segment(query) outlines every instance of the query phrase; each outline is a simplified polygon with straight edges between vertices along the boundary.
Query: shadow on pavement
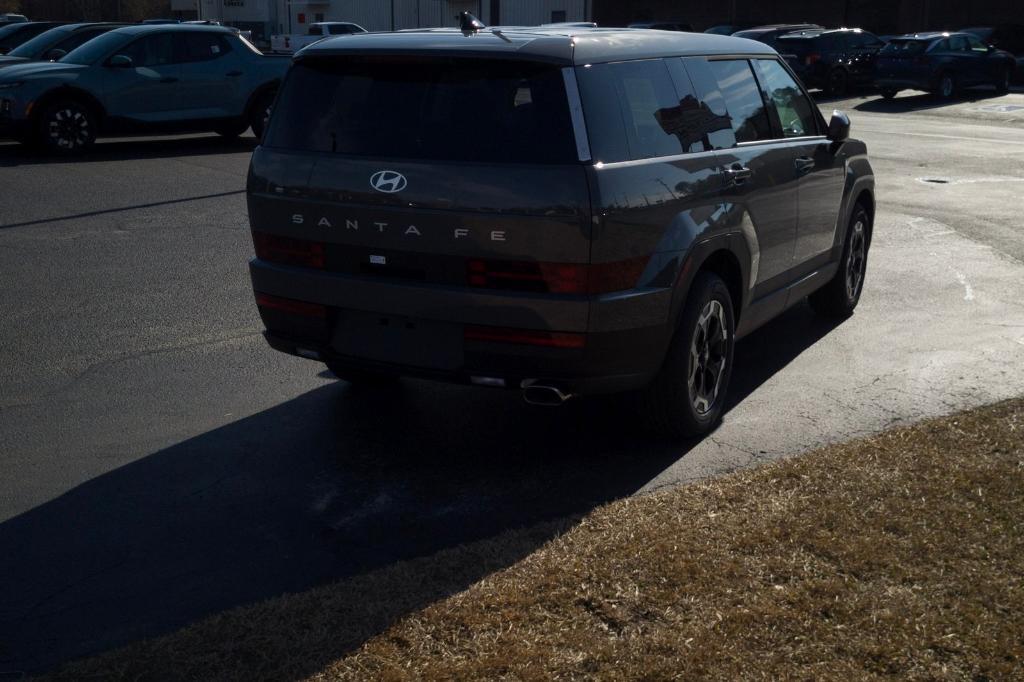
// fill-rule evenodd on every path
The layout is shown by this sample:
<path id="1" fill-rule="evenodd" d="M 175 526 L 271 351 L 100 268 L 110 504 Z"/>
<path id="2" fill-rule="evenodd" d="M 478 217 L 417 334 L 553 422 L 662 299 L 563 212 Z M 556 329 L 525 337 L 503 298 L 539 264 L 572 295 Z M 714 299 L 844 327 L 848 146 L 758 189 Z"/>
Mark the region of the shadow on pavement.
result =
<path id="1" fill-rule="evenodd" d="M 88 151 L 78 156 L 66 157 L 46 154 L 32 148 L 15 143 L 0 145 L 0 167 L 70 164 L 82 164 L 115 161 L 169 158 L 191 156 L 216 155 L 228 153 L 250 153 L 257 145 L 255 137 L 245 136 L 234 139 L 214 135 L 169 138 L 165 137 L 156 138 L 150 137 L 101 139 Z"/>
<path id="2" fill-rule="evenodd" d="M 361 390 L 343 383 L 315 389 L 281 405 L 189 439 L 96 478 L 0 526 L 0 672 L 46 670 L 64 661 L 172 630 L 211 613 L 421 557 L 420 566 L 432 567 L 434 553 L 549 520 L 564 519 L 522 539 L 506 556 L 461 555 L 462 566 L 437 565 L 445 580 L 429 581 L 430 569 L 408 577 L 399 600 L 387 594 L 365 594 L 368 603 L 401 602 L 401 613 L 367 613 L 349 629 L 359 633 L 358 641 L 332 640 L 332 649 L 298 640 L 277 644 L 299 650 L 308 675 L 383 629 L 393 619 L 442 598 L 523 557 L 597 505 L 634 493 L 697 444 L 656 442 L 637 435 L 620 400 L 583 401 L 556 409 L 532 408 L 508 392 L 407 381 L 388 391 Z M 814 317 L 806 306 L 799 306 L 739 344 L 731 405 L 739 402 L 837 325 Z M 222 651 L 215 641 L 206 650 Z"/>
<path id="3" fill-rule="evenodd" d="M 880 95 L 873 99 L 858 104 L 853 108 L 859 111 L 882 113 L 903 113 L 941 108 L 967 103 L 980 102 L 1005 96 L 992 89 L 971 89 L 963 92 L 949 100 L 945 100 L 928 93 L 924 93 L 908 96 L 899 96 L 889 101 Z"/>

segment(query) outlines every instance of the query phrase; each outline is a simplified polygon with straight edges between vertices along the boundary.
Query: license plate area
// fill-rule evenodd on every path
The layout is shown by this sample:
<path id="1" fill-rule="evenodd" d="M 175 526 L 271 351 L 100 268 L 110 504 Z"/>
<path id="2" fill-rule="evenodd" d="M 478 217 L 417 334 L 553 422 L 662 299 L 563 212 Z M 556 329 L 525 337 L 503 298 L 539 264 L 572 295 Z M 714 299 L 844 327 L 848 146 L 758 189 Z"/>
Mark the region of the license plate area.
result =
<path id="1" fill-rule="evenodd" d="M 392 364 L 442 370 L 459 370 L 464 364 L 464 345 L 462 325 L 414 318 L 346 310 L 339 310 L 331 344 L 335 351 L 343 355 Z"/>

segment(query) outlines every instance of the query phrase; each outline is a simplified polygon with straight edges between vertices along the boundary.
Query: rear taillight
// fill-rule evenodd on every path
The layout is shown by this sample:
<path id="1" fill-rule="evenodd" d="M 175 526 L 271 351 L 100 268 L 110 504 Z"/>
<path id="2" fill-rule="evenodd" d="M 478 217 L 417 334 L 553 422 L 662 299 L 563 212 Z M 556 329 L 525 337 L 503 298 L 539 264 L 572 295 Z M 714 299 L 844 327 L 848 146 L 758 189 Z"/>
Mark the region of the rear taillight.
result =
<path id="1" fill-rule="evenodd" d="M 263 260 L 281 264 L 321 269 L 325 268 L 325 248 L 324 243 L 286 237 L 260 232 L 253 232 L 253 239 L 257 257 Z"/>
<path id="2" fill-rule="evenodd" d="M 815 64 L 821 60 L 821 54 L 817 53 L 810 53 L 805 58 L 805 64 L 808 66 Z"/>
<path id="3" fill-rule="evenodd" d="M 278 311 L 300 316 L 323 319 L 327 317 L 327 308 L 323 305 L 268 295 L 257 291 L 255 297 L 257 306 L 265 309 Z"/>
<path id="4" fill-rule="evenodd" d="M 600 264 L 545 263 L 541 262 L 472 259 L 467 262 L 467 282 L 470 287 L 550 293 L 577 294 L 597 294 L 634 288 L 646 265 L 648 257 L 630 259 Z"/>
<path id="5" fill-rule="evenodd" d="M 465 326 L 464 337 L 466 341 L 479 341 L 505 343 L 569 349 L 585 347 L 585 334 L 564 332 L 555 332 L 484 326 Z"/>

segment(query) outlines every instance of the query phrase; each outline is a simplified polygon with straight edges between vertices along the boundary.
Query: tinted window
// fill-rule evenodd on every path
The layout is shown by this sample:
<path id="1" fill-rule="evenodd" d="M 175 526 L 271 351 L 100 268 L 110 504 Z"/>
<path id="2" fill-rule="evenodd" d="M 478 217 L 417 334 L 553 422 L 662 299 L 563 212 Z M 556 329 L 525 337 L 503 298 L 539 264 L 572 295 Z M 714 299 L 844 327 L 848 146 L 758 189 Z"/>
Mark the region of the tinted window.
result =
<path id="1" fill-rule="evenodd" d="M 725 100 L 720 91 L 715 75 L 706 59 L 697 57 L 683 59 L 686 71 L 700 101 L 700 106 L 703 112 L 702 127 L 705 143 L 710 149 L 726 149 L 735 146 L 737 140 L 732 128 L 731 120 L 727 109 Z"/>
<path id="2" fill-rule="evenodd" d="M 758 59 L 754 61 L 767 99 L 771 105 L 785 137 L 799 137 L 817 134 L 816 120 L 813 111 L 813 105 L 786 70 L 775 60 Z"/>
<path id="3" fill-rule="evenodd" d="M 703 151 L 702 138 L 694 119 L 701 109 L 698 101 L 685 82 L 685 95 L 680 98 L 665 62 L 658 59 L 595 65 L 577 69 L 578 77 L 590 139 L 592 155 L 596 161 L 608 162 L 676 155 L 681 153 Z"/>
<path id="4" fill-rule="evenodd" d="M 28 24 L 22 23 L 0 29 L 0 47 L 4 50 L 9 50 L 50 29 L 55 25 L 51 24 Z"/>
<path id="5" fill-rule="evenodd" d="M 170 64 L 174 62 L 174 41 L 171 33 L 158 33 L 141 38 L 122 49 L 117 53 L 130 57 L 135 68 L 142 67 L 150 67 Z"/>
<path id="6" fill-rule="evenodd" d="M 104 27 L 99 29 L 82 30 L 75 33 L 70 37 L 59 43 L 55 48 L 69 53 L 78 47 L 109 30 Z"/>
<path id="7" fill-rule="evenodd" d="M 206 61 L 215 59 L 226 53 L 230 48 L 220 35 L 207 33 L 189 33 L 183 35 L 179 42 L 182 53 L 181 61 L 190 62 Z"/>
<path id="8" fill-rule="evenodd" d="M 52 44 L 63 36 L 68 35 L 70 30 L 68 28 L 58 27 L 45 32 L 23 43 L 8 53 L 13 56 L 23 57 L 33 59 L 37 56 L 48 50 Z"/>
<path id="9" fill-rule="evenodd" d="M 773 138 L 767 112 L 758 86 L 749 63 L 745 60 L 717 60 L 708 62 L 710 68 L 715 77 L 729 114 L 737 142 L 747 142 Z"/>
<path id="10" fill-rule="evenodd" d="M 317 25 L 313 25 L 308 30 L 308 35 L 318 35 L 318 36 L 323 34 L 322 27 Z"/>
<path id="11" fill-rule="evenodd" d="M 927 42 L 918 40 L 897 40 L 890 41 L 882 50 L 881 54 L 885 55 L 902 56 L 909 56 L 923 53 L 928 44 Z"/>
<path id="12" fill-rule="evenodd" d="M 982 43 L 979 39 L 972 35 L 967 37 L 969 45 L 969 49 L 974 52 L 987 53 L 987 46 Z"/>
<path id="13" fill-rule="evenodd" d="M 351 27 L 344 25 L 333 25 L 328 27 L 328 34 L 334 35 L 347 34 L 351 32 Z"/>
<path id="14" fill-rule="evenodd" d="M 562 71 L 553 65 L 529 62 L 467 58 L 353 57 L 342 60 L 308 60 L 291 67 L 277 102 L 266 144 L 271 147 L 375 157 L 488 162 L 563 163 L 578 162 Z"/>
<path id="15" fill-rule="evenodd" d="M 962 36 L 953 36 L 949 38 L 950 50 L 958 52 L 965 52 L 970 51 L 970 46 L 966 37 Z"/>

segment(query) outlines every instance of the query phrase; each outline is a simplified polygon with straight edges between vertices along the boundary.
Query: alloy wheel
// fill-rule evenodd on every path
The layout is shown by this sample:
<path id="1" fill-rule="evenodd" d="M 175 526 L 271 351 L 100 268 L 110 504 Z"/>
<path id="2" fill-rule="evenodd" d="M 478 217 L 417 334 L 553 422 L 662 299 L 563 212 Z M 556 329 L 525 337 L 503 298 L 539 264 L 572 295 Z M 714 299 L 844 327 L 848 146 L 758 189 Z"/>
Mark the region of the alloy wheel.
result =
<path id="1" fill-rule="evenodd" d="M 854 225 L 851 235 L 850 249 L 846 265 L 846 292 L 849 300 L 854 301 L 859 294 L 864 278 L 864 272 L 866 264 L 866 242 L 865 225 L 863 219 L 858 219 Z"/>
<path id="2" fill-rule="evenodd" d="M 717 300 L 711 300 L 706 304 L 698 317 L 690 348 L 688 370 L 688 390 L 692 406 L 699 416 L 703 416 L 710 412 L 719 396 L 722 380 L 726 370 L 729 331 L 726 322 L 726 314 L 722 303 Z"/>
<path id="3" fill-rule="evenodd" d="M 90 120 L 82 110 L 71 107 L 63 107 L 53 112 L 48 122 L 47 133 L 52 144 L 59 149 L 66 150 L 72 150 L 86 146 L 91 138 Z"/>
<path id="4" fill-rule="evenodd" d="M 948 98 L 953 95 L 954 87 L 954 83 L 952 77 L 947 75 L 948 76 L 943 76 L 941 83 L 941 94 L 943 98 Z"/>

